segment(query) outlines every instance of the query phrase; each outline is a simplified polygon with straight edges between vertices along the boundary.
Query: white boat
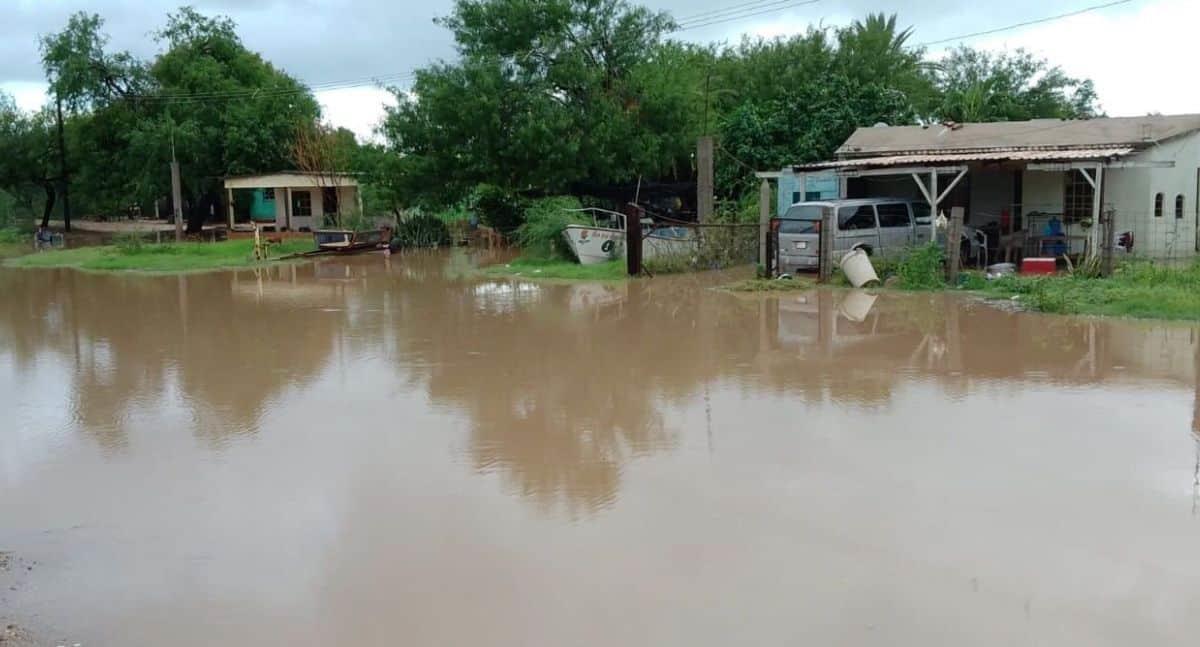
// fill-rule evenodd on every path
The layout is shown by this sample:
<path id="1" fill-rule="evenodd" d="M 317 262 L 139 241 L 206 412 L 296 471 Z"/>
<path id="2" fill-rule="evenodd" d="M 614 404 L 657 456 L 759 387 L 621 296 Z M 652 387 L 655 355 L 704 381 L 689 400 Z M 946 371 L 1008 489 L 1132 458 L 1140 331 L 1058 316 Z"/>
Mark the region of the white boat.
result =
<path id="1" fill-rule="evenodd" d="M 577 210 L 592 213 L 594 225 L 568 225 L 564 231 L 564 237 L 581 264 L 586 265 L 602 263 L 625 257 L 626 248 L 625 215 L 616 212 L 595 208 Z M 645 218 L 641 220 L 643 236 L 643 259 L 666 256 L 695 254 L 699 241 L 693 229 L 686 227 L 655 227 L 652 220 Z"/>

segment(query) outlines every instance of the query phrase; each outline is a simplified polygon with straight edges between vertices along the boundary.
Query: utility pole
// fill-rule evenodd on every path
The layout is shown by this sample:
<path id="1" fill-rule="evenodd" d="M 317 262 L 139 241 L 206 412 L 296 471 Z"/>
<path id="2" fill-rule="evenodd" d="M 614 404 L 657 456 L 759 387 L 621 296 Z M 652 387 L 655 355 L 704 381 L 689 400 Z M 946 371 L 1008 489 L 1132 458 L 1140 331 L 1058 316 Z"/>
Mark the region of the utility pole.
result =
<path id="1" fill-rule="evenodd" d="M 713 161 L 714 145 L 712 136 L 705 135 L 698 139 L 697 148 L 697 204 L 698 222 L 703 223 L 708 222 L 713 214 Z"/>
<path id="2" fill-rule="evenodd" d="M 173 131 L 172 133 L 171 143 L 172 159 L 170 166 L 172 186 L 172 202 L 174 219 L 175 237 L 176 242 L 182 241 L 183 235 L 182 224 L 181 187 L 180 170 L 176 158 Z"/>
<path id="3" fill-rule="evenodd" d="M 64 231 L 71 232 L 71 213 L 69 195 L 69 178 L 67 168 L 61 94 L 56 91 L 57 132 L 60 179 L 63 204 Z"/>

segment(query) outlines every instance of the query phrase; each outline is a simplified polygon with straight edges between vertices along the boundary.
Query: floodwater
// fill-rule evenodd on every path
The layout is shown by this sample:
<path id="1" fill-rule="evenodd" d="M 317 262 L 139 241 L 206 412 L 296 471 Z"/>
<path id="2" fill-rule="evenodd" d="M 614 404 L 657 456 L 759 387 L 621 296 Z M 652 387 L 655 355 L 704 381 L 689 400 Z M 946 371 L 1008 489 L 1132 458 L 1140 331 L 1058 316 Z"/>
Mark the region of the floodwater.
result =
<path id="1" fill-rule="evenodd" d="M 336 260 L 264 270 L 160 277 L 0 269 L 0 619 L 50 645 L 904 645 L 1193 645 L 1200 640 L 1200 519 L 1197 478 L 1200 329 L 1184 325 L 1074 319 L 1005 312 L 956 295 L 874 295 L 847 291 L 738 296 L 709 288 L 727 276 L 660 278 L 623 285 L 571 285 L 472 277 L 470 257 L 456 253 Z"/>

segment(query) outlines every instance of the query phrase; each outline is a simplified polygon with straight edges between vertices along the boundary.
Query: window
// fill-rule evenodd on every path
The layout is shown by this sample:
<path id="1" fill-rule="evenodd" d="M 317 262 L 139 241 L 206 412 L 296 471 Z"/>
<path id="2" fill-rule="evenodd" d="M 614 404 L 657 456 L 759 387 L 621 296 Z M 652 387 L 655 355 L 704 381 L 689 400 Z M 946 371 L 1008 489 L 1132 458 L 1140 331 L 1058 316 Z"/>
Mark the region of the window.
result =
<path id="1" fill-rule="evenodd" d="M 302 217 L 312 217 L 312 202 L 310 193 L 306 191 L 293 192 L 293 216 Z"/>
<path id="2" fill-rule="evenodd" d="M 912 204 L 913 213 L 917 224 L 929 224 L 931 219 L 931 208 L 929 204 L 916 202 Z"/>
<path id="3" fill-rule="evenodd" d="M 1095 189 L 1083 175 L 1082 171 L 1074 170 L 1064 174 L 1065 180 L 1063 219 L 1065 223 L 1073 223 L 1092 218 L 1093 212 Z"/>
<path id="4" fill-rule="evenodd" d="M 818 232 L 819 221 L 815 220 L 781 220 L 778 229 L 778 233 L 783 234 L 812 234 Z"/>
<path id="5" fill-rule="evenodd" d="M 795 204 L 800 202 L 800 198 L 801 194 L 799 191 L 794 191 L 792 194 L 792 204 Z"/>
<path id="6" fill-rule="evenodd" d="M 876 206 L 878 214 L 879 224 L 880 228 L 908 228 L 911 224 L 907 205 L 902 203 L 893 203 L 889 204 L 880 204 Z"/>
<path id="7" fill-rule="evenodd" d="M 872 229 L 876 228 L 875 214 L 873 205 L 863 205 L 856 207 L 843 207 L 838 210 L 839 229 L 844 230 L 853 230 Z"/>
<path id="8" fill-rule="evenodd" d="M 275 192 L 274 188 L 264 188 L 263 191 L 263 201 L 275 201 Z"/>
<path id="9" fill-rule="evenodd" d="M 1164 197 L 1163 193 L 1156 193 L 1154 200 L 1154 218 L 1161 218 L 1163 215 L 1164 201 Z"/>
<path id="10" fill-rule="evenodd" d="M 1184 196 L 1180 194 L 1176 196 L 1175 205 L 1175 218 L 1181 220 L 1184 216 Z"/>
<path id="11" fill-rule="evenodd" d="M 821 193 L 818 191 L 807 191 L 805 194 L 806 201 L 817 201 L 821 199 Z"/>

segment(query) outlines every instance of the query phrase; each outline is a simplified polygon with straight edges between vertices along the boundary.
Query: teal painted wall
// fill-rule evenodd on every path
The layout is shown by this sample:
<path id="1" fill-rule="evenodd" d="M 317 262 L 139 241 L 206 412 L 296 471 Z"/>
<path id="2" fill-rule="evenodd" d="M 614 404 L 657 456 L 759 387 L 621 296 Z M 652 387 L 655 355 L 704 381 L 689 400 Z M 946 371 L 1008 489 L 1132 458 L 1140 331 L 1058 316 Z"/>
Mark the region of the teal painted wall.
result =
<path id="1" fill-rule="evenodd" d="M 267 199 L 267 189 L 260 188 L 252 190 L 253 198 L 250 211 L 252 221 L 268 221 L 272 222 L 276 220 L 276 203 L 274 199 Z"/>
<path id="2" fill-rule="evenodd" d="M 794 174 L 785 170 L 781 175 L 777 183 L 777 215 L 782 216 L 793 203 L 802 201 L 839 199 L 840 195 L 840 180 L 834 172 Z"/>

